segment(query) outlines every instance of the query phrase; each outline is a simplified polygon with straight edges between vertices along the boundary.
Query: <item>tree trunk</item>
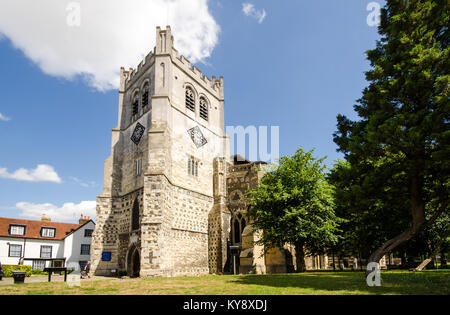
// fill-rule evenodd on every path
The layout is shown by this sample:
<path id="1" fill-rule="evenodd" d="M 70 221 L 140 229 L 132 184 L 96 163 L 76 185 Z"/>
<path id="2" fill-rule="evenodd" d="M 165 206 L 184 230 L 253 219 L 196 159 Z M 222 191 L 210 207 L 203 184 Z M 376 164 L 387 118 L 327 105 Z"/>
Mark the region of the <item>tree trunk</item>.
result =
<path id="1" fill-rule="evenodd" d="M 423 271 L 423 269 L 433 260 L 430 258 L 423 260 L 421 264 L 412 271 Z"/>
<path id="2" fill-rule="evenodd" d="M 419 266 L 414 269 L 414 271 L 421 271 L 434 259 L 436 262 L 435 256 L 436 258 L 437 253 L 439 253 L 442 245 L 448 234 L 449 233 L 444 233 L 446 234 L 442 235 L 440 242 L 436 245 L 434 251 L 431 252 L 429 258 L 424 260 Z M 442 254 L 441 256 L 441 265 L 442 263 Z M 434 262 L 433 265 L 434 267 Z"/>
<path id="3" fill-rule="evenodd" d="M 419 266 L 414 269 L 414 271 L 423 271 L 424 268 L 431 262 L 433 262 L 433 268 L 431 269 L 435 269 L 435 265 L 434 263 L 436 255 L 440 250 L 440 245 L 441 247 L 442 242 L 440 242 L 434 251 L 430 254 L 430 258 L 428 258 L 422 261 L 422 262 Z"/>
<path id="4" fill-rule="evenodd" d="M 423 229 L 433 224 L 436 220 L 445 210 L 450 203 L 450 199 L 448 199 L 442 203 L 441 207 L 433 216 L 429 221 L 425 221 L 425 205 L 421 197 L 423 188 L 417 179 L 413 179 L 411 184 L 412 200 L 412 205 L 411 209 L 412 213 L 413 223 L 412 227 L 397 236 L 386 242 L 374 252 L 373 252 L 369 258 L 369 263 L 374 262 L 378 264 L 382 257 L 400 245 L 407 242 Z M 369 274 L 370 270 L 365 272 Z"/>
<path id="5" fill-rule="evenodd" d="M 296 261 L 296 271 L 297 273 L 301 273 L 306 271 L 305 257 L 304 248 L 304 244 L 302 243 L 297 243 L 296 245 L 295 243 Z"/>

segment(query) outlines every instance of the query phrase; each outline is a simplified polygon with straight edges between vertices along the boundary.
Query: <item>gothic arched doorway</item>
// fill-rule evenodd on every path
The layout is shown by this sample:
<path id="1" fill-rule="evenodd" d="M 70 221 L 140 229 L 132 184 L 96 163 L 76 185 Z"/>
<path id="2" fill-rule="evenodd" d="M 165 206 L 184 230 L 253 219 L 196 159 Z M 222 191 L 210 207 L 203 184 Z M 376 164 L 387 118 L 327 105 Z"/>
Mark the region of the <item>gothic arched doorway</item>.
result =
<path id="1" fill-rule="evenodd" d="M 239 252 L 235 260 L 230 250 L 230 246 L 237 246 L 242 249 L 242 236 L 244 229 L 246 226 L 246 219 L 242 212 L 235 212 L 230 220 L 230 232 L 228 240 L 227 249 L 227 259 L 226 263 L 224 267 L 224 271 L 228 273 L 233 273 L 234 269 L 234 263 L 236 263 L 236 270 L 239 271 L 240 269 L 240 257 Z"/>
<path id="2" fill-rule="evenodd" d="M 132 246 L 129 251 L 128 253 L 127 266 L 127 272 L 130 277 L 139 277 L 140 273 L 140 256 L 138 248 L 136 246 Z"/>

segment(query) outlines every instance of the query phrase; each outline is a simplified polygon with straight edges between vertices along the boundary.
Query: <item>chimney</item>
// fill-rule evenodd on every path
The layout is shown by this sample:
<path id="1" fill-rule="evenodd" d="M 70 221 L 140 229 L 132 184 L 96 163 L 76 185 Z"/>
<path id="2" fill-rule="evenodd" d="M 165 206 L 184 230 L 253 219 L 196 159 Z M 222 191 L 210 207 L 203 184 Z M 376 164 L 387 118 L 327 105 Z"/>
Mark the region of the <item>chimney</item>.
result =
<path id="1" fill-rule="evenodd" d="M 90 221 L 90 217 L 84 216 L 82 214 L 79 220 L 79 224 L 82 225 Z"/>
<path id="2" fill-rule="evenodd" d="M 48 218 L 44 213 L 41 218 L 41 221 L 44 222 L 51 222 L 51 220 L 52 219 Z"/>

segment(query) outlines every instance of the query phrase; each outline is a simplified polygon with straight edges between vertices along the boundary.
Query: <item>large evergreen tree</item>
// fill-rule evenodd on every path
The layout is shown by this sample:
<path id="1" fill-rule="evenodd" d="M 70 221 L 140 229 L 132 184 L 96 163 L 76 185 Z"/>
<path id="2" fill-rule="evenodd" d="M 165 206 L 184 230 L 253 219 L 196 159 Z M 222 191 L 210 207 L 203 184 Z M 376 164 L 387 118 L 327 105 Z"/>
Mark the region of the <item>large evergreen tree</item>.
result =
<path id="1" fill-rule="evenodd" d="M 399 177 L 407 188 L 407 196 L 404 207 L 409 209 L 410 221 L 406 230 L 385 242 L 371 254 L 369 260 L 377 263 L 383 256 L 409 240 L 425 228 L 433 224 L 442 213 L 448 210 L 450 199 L 449 179 L 450 169 L 450 105 L 448 97 L 450 83 L 449 14 L 449 4 L 447 0 L 388 0 L 382 11 L 379 32 L 381 36 L 375 49 L 368 51 L 367 56 L 373 68 L 365 74 L 369 84 L 355 108 L 361 120 L 351 121 L 344 116 L 338 116 L 338 131 L 335 135 L 335 141 L 355 172 L 384 192 L 386 205 L 382 208 L 390 207 L 389 200 L 394 201 L 399 188 L 394 189 L 386 179 L 386 175 L 393 178 Z M 371 198 L 369 192 L 365 198 L 369 202 Z"/>
<path id="2" fill-rule="evenodd" d="M 305 254 L 321 254 L 338 240 L 336 235 L 339 219 L 334 215 L 333 188 L 327 182 L 324 173 L 323 159 L 319 160 L 314 159 L 312 152 L 305 152 L 300 148 L 293 157 L 282 157 L 279 162 L 279 166 L 273 171 L 269 172 L 263 177 L 259 186 L 255 189 L 247 192 L 247 199 L 249 206 L 248 215 L 251 219 L 255 231 L 259 231 L 261 237 L 259 241 L 266 249 L 276 247 L 282 248 L 286 243 L 295 245 L 297 272 L 302 272 L 306 270 L 305 263 Z"/>

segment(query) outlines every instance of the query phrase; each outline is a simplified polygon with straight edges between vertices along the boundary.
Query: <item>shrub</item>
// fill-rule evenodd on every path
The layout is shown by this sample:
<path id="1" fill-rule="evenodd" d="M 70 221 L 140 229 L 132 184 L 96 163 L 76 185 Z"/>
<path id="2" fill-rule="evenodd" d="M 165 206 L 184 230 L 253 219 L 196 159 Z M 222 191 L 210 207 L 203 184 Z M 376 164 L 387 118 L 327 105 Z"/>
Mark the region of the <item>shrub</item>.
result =
<path id="1" fill-rule="evenodd" d="M 30 277 L 32 273 L 32 269 L 31 266 L 27 265 L 2 265 L 2 268 L 4 272 L 4 277 L 11 277 L 13 276 L 12 271 L 25 271 L 26 273 L 26 277 Z"/>
<path id="2" fill-rule="evenodd" d="M 44 270 L 37 269 L 33 269 L 32 271 L 32 275 L 48 275 L 48 273 L 43 271 Z"/>

